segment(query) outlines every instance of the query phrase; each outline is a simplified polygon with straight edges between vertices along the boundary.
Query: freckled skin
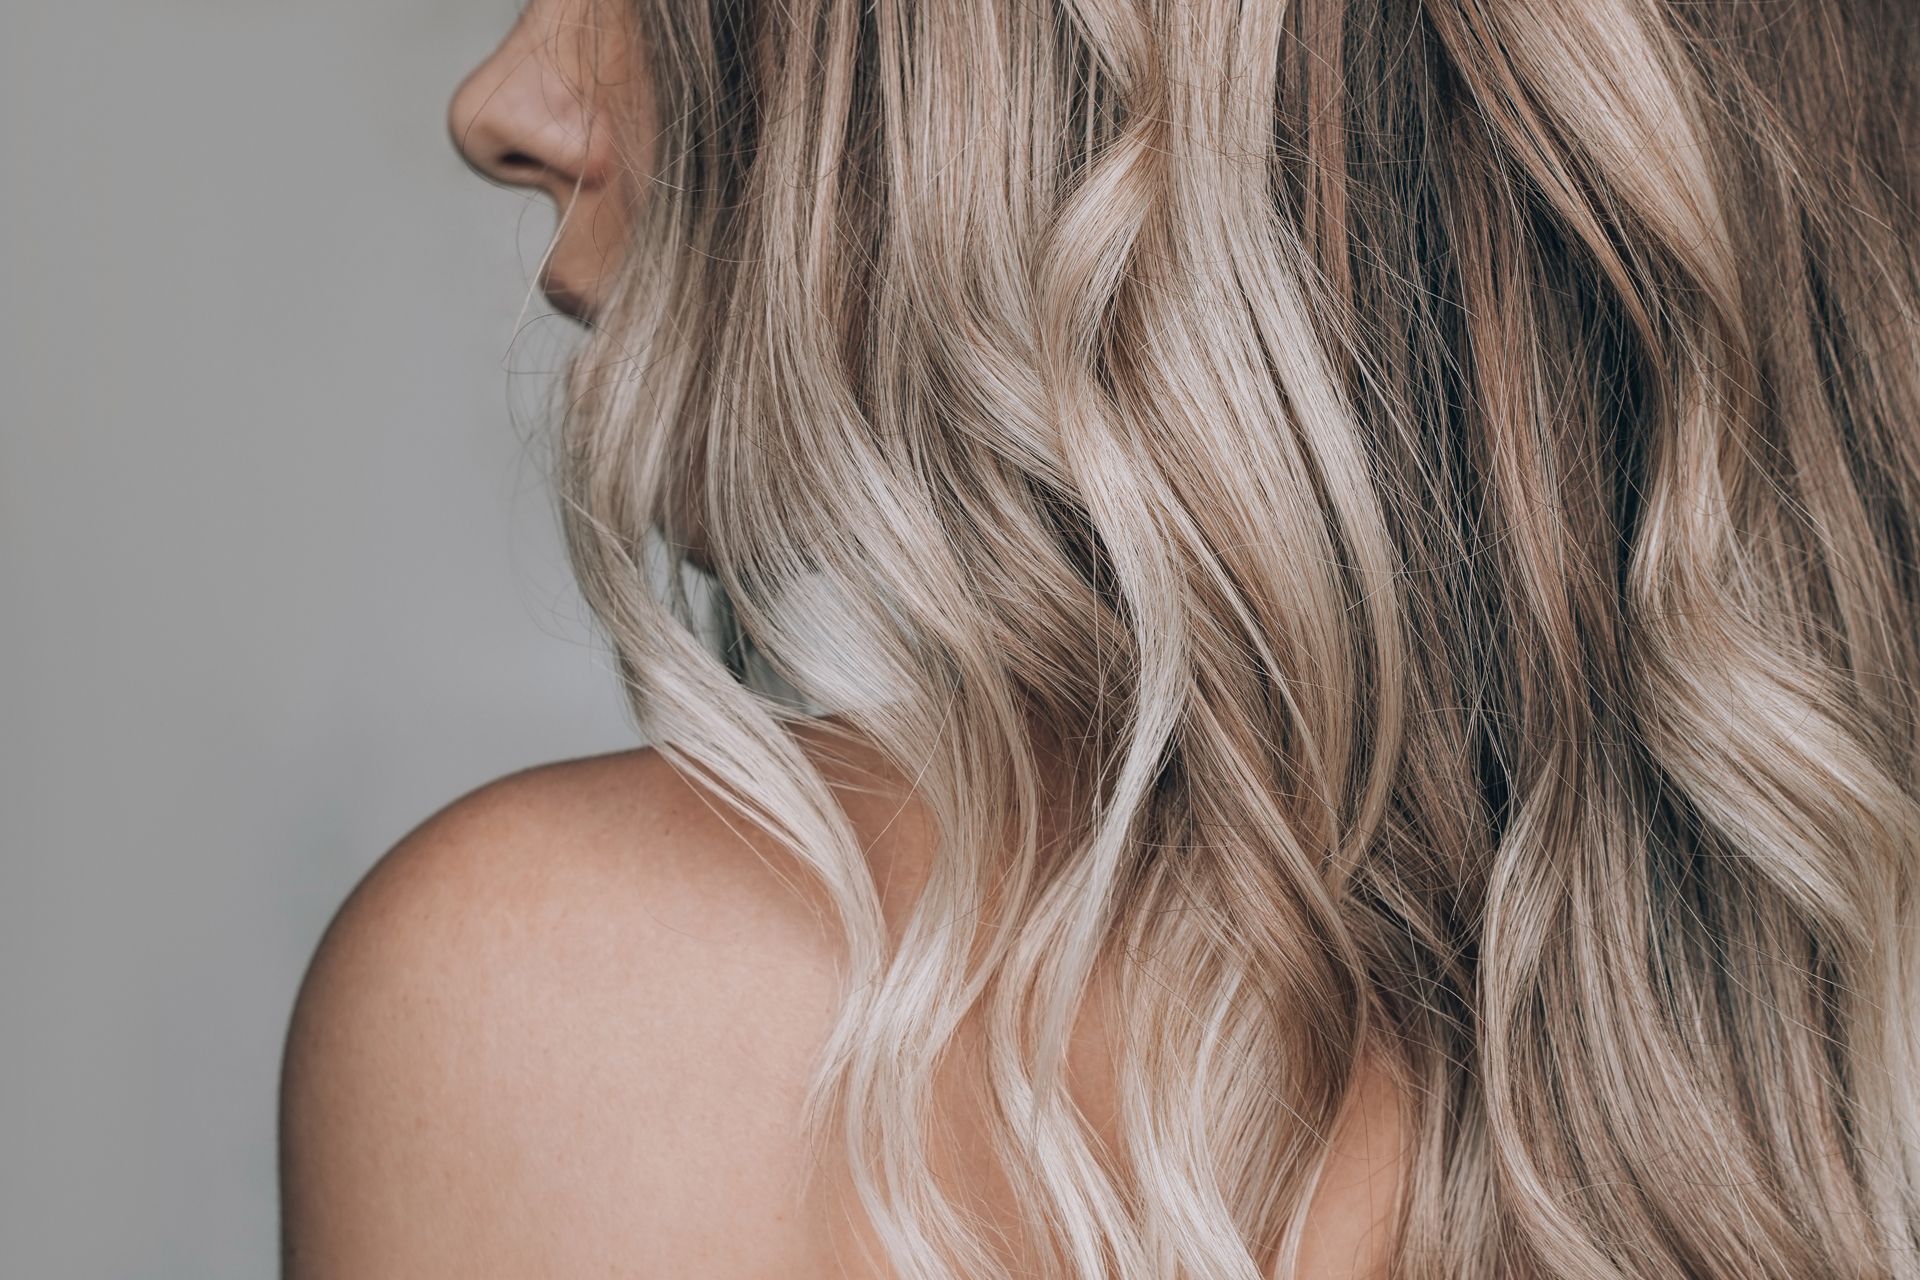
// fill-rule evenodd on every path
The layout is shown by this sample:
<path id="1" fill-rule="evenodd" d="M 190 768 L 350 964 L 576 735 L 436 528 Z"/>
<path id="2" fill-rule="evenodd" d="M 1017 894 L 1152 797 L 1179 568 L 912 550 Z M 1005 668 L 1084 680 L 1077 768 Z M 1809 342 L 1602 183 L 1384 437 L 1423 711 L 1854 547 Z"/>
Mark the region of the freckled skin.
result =
<path id="1" fill-rule="evenodd" d="M 473 1280 L 594 1275 L 725 1280 L 893 1280 L 836 1149 L 817 1162 L 797 1127 L 808 1067 L 825 1042 L 845 960 L 824 894 L 776 842 L 681 777 L 650 749 L 551 764 L 495 781 L 446 806 L 388 853 L 342 908 L 311 964 L 290 1029 L 282 1090 L 282 1208 L 287 1280 Z M 1398 1098 L 1381 1076 L 1356 1089 L 1311 1213 L 1298 1274 L 1316 1280 L 1371 1280 L 1382 1275 L 1399 1152 Z M 871 860 L 885 915 L 896 936 L 927 877 L 931 821 L 900 774 L 838 741 L 828 752 L 803 728 L 802 742 L 830 781 Z M 931 1161 L 949 1191 L 989 1226 L 1015 1227 L 1020 1213 L 994 1164 L 968 1071 L 942 1079 Z M 1119 1139 L 1106 1016 L 1095 1007 L 1074 1030 L 1068 1073 L 1076 1100 L 1110 1144 Z M 1033 1274 L 1030 1261 L 1008 1255 L 1012 1275 Z"/>

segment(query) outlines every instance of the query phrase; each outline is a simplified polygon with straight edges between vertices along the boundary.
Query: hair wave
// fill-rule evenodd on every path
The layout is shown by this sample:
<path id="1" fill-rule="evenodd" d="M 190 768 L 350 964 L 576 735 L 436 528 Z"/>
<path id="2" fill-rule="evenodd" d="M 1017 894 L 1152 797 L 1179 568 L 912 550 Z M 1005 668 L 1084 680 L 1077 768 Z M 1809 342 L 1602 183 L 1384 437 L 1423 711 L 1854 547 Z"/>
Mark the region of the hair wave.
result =
<path id="1" fill-rule="evenodd" d="M 1254 1277 L 1288 1265 L 1332 1120 L 1365 1054 L 1389 1064 L 1411 1105 L 1396 1277 L 1883 1277 L 1920 1275 L 1914 907 L 1920 836 L 1920 307 L 1915 18 L 1894 0 L 1769 4 L 1730 0 L 974 0 L 644 0 L 637 8 L 663 129 L 628 271 L 573 371 L 558 460 L 570 549 L 645 727 L 668 757 L 733 799 L 813 868 L 841 912 L 852 972 L 809 1115 L 851 1154 L 862 1199 L 902 1276 L 1004 1275 L 1006 1256 L 932 1178 L 922 1141 L 936 1071 L 964 1026 L 979 1026 L 994 1143 L 1050 1275 Z M 938 857 L 903 937 L 888 938 L 863 851 L 790 725 L 798 710 L 739 679 L 747 650 L 911 775 L 938 822 Z M 1097 965 L 1110 961 L 1128 1015 L 1118 1052 L 1125 1150 L 1103 1152 L 1062 1086 L 1063 1041 Z M 690 558 L 723 592 L 729 643 L 705 645 L 679 572 Z M 1037 725 L 1067 746 L 1071 804 L 1048 782 Z"/>

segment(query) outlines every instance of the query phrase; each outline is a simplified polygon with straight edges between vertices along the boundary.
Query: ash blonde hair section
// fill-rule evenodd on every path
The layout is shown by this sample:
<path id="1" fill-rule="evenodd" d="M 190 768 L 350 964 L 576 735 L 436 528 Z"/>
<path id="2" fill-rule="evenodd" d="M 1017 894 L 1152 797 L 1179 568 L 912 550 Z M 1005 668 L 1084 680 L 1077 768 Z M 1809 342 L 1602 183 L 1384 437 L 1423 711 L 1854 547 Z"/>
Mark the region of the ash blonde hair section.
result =
<path id="1" fill-rule="evenodd" d="M 809 1113 L 822 1141 L 845 1143 L 864 1205 L 902 1277 L 1007 1275 L 1009 1252 L 933 1177 L 934 1074 L 975 1026 L 994 1143 L 1045 1275 L 1203 1278 L 1287 1275 L 1333 1119 L 1363 1059 L 1385 1062 L 1410 1099 L 1394 1276 L 1747 1279 L 1917 1276 L 1915 877 L 1920 864 L 1920 219 L 1915 219 L 1916 19 L 1903 4 L 1647 0 L 654 0 L 629 13 L 650 54 L 661 135 L 628 271 L 573 373 L 558 460 L 571 548 L 644 724 L 664 753 L 792 847 L 837 905 L 851 972 Z M 929 882 L 901 936 L 888 935 L 867 860 L 782 702 L 738 678 L 748 648 L 914 780 L 939 832 Z M 1105 1151 L 1063 1087 L 1063 1042 L 1097 966 L 1119 983 L 1121 1151 Z M 678 573 L 690 546 L 727 601 L 728 643 L 704 645 Z M 1068 791 L 1043 768 L 1039 726 L 1064 748 Z"/>

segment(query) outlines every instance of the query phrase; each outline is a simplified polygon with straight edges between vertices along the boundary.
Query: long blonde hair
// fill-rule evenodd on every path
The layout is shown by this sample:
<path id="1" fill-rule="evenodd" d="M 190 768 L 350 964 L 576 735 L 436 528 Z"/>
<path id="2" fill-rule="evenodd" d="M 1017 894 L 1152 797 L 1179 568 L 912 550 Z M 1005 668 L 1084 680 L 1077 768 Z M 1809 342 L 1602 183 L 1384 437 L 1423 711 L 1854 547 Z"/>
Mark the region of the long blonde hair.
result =
<path id="1" fill-rule="evenodd" d="M 1396 1277 L 1871 1277 L 1920 1275 L 1914 903 L 1920 844 L 1920 242 L 1915 161 L 1917 18 L 1900 3 L 1727 0 L 640 0 L 661 136 L 628 271 L 574 370 L 558 458 L 570 546 L 643 722 L 662 751 L 793 847 L 837 904 L 852 972 L 809 1113 L 823 1141 L 843 1141 L 892 1264 L 903 1276 L 995 1276 L 1006 1264 L 930 1174 L 923 1141 L 934 1075 L 962 1025 L 979 1024 L 997 1153 L 1052 1274 L 1248 1278 L 1289 1263 L 1334 1117 L 1364 1052 L 1386 1060 L 1412 1099 Z M 940 833 L 929 882 L 901 939 L 889 940 L 863 850 L 790 725 L 798 711 L 738 678 L 749 651 L 913 777 Z M 1060 1081 L 1064 1035 L 1101 959 L 1114 957 L 1128 1024 L 1116 1052 L 1125 1151 L 1102 1153 Z M 681 584 L 689 554 L 725 597 L 725 642 L 704 644 Z M 1033 727 L 1068 745 L 1077 807 L 1055 815 Z"/>

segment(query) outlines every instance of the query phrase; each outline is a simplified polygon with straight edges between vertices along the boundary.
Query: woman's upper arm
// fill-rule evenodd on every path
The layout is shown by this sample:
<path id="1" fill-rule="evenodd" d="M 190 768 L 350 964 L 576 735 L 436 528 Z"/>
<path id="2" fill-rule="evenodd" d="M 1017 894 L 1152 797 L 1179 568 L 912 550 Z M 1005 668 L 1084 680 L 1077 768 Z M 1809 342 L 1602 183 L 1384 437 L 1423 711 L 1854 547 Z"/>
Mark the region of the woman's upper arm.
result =
<path id="1" fill-rule="evenodd" d="M 282 1240 L 288 1278 L 528 1275 L 524 1215 L 531 1203 L 552 1202 L 557 1188 L 544 1185 L 541 1163 L 516 1150 L 526 1136 L 514 1112 L 538 1099 L 523 1077 L 536 1066 L 516 1043 L 515 1024 L 524 1020 L 502 945 L 507 925 L 501 846 L 515 836 L 494 796 L 466 797 L 430 821 L 389 854 L 343 906 L 316 952 L 297 1001 L 286 1046 L 281 1095 Z"/>
<path id="2" fill-rule="evenodd" d="M 289 1028 L 281 1091 L 282 1238 L 287 1280 L 578 1275 L 774 1275 L 823 1247 L 795 1196 L 803 1158 L 792 1123 L 808 1065 L 832 1003 L 832 967 L 813 919 L 730 833 L 650 752 L 551 766 L 489 785 L 437 814 L 381 861 L 341 910 L 313 959 Z"/>

